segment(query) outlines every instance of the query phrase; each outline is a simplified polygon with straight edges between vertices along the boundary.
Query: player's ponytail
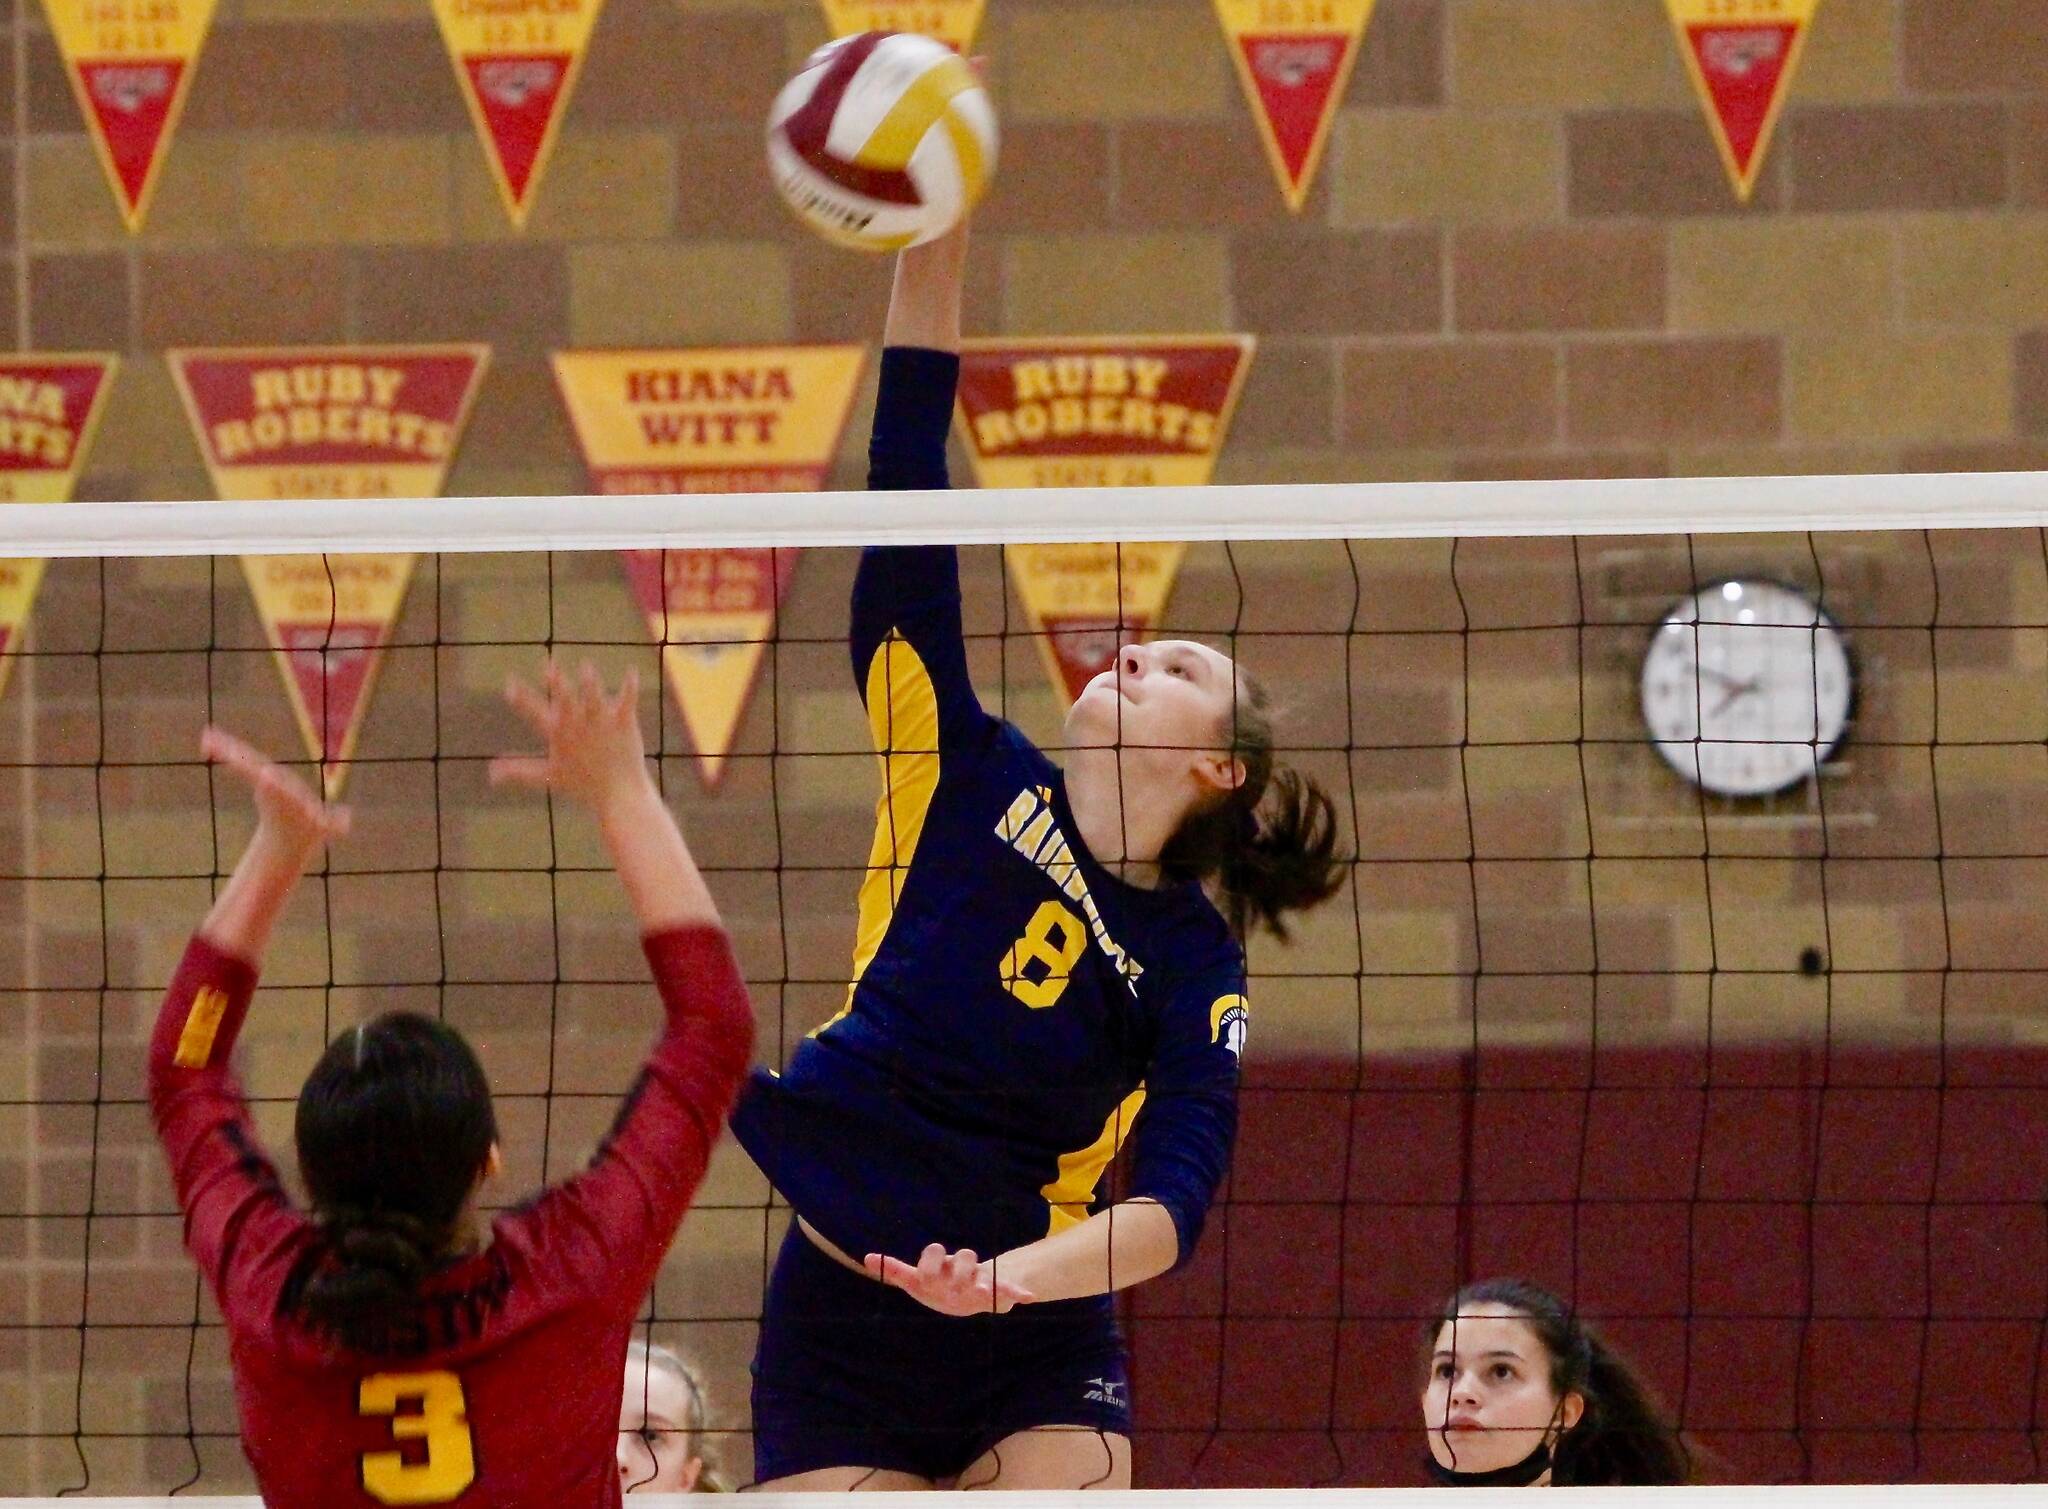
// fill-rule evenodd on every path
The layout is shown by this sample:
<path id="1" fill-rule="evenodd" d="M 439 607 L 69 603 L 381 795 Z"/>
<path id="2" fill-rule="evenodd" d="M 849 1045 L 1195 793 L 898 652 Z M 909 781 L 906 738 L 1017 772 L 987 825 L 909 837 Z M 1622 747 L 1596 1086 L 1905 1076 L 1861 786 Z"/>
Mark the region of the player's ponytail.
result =
<path id="1" fill-rule="evenodd" d="M 1240 669 L 1229 737 L 1231 754 L 1244 765 L 1245 780 L 1216 801 L 1189 814 L 1161 854 L 1161 867 L 1170 877 L 1213 880 L 1233 930 L 1242 940 L 1254 926 L 1263 926 L 1285 940 L 1287 913 L 1309 909 L 1331 896 L 1342 884 L 1344 864 L 1336 855 L 1338 827 L 1334 802 L 1314 780 L 1276 762 L 1270 698 L 1262 685 Z"/>
<path id="2" fill-rule="evenodd" d="M 498 1138 L 494 1112 L 484 1071 L 464 1038 L 441 1022 L 411 1013 L 389 1013 L 335 1038 L 309 1075 L 298 1100 L 295 1131 L 300 1168 L 323 1239 L 320 1250 L 292 1286 L 287 1303 L 307 1324 L 356 1350 L 371 1353 L 389 1350 L 425 1277 L 446 1258 L 455 1227 Z"/>
<path id="3" fill-rule="evenodd" d="M 1553 1448 L 1552 1482 L 1559 1486 L 1651 1486 L 1688 1484 L 1694 1480 L 1692 1456 L 1652 1392 L 1627 1362 L 1555 1295 L 1526 1279 L 1502 1278 L 1468 1285 L 1454 1296 L 1431 1331 L 1432 1340 L 1459 1315 L 1475 1305 L 1498 1305 L 1525 1317 L 1550 1358 L 1551 1388 L 1559 1399 L 1576 1392 L 1585 1405 L 1578 1421 L 1560 1433 Z"/>

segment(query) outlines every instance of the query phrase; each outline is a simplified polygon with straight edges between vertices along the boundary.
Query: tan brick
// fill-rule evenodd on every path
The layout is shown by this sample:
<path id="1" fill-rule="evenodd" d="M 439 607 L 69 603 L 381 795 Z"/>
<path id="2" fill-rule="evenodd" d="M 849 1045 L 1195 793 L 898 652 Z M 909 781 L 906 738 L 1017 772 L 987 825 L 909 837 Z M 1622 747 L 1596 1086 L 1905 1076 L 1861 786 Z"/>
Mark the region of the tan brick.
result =
<path id="1" fill-rule="evenodd" d="M 532 196 L 525 231 L 514 228 L 482 151 L 458 150 L 453 159 L 454 220 L 462 239 L 503 240 L 521 237 L 584 241 L 648 239 L 670 235 L 675 224 L 680 180 L 675 143 L 670 133 L 653 130 L 565 130 Z M 771 193 L 763 174 L 752 186 L 765 200 Z"/>
<path id="2" fill-rule="evenodd" d="M 2014 402 L 2016 427 L 2028 435 L 2048 436 L 2048 331 L 2033 331 L 2021 334 L 2014 346 Z"/>
<path id="3" fill-rule="evenodd" d="M 1320 342 L 1263 342 L 1250 369 L 1231 428 L 1230 439 L 1235 447 L 1262 452 L 1278 447 L 1325 447 L 1335 442 L 1337 372 L 1332 353 Z M 1247 607 L 1254 594 L 1247 592 Z"/>
<path id="4" fill-rule="evenodd" d="M 1786 197 L 1781 147 L 1774 145 L 1759 173 L 1750 202 L 1743 205 L 1727 177 L 1708 127 L 1697 109 L 1624 109 L 1576 111 L 1566 119 L 1569 211 L 1576 216 L 1617 215 L 1676 216 L 1758 214 L 1782 207 Z"/>
<path id="5" fill-rule="evenodd" d="M 783 17 L 724 7 L 690 16 L 672 0 L 610 0 L 594 31 L 573 108 L 575 121 L 584 125 L 668 127 L 680 117 L 714 121 L 744 120 L 758 135 L 771 98 L 790 74 Z"/>
<path id="6" fill-rule="evenodd" d="M 1242 236 L 1233 246 L 1232 289 L 1235 311 L 1244 323 L 1261 334 L 1350 335 L 1379 332 L 1422 332 L 1440 329 L 1443 322 L 1442 238 L 1430 231 L 1356 232 L 1309 236 L 1292 231 Z"/>
<path id="7" fill-rule="evenodd" d="M 50 350 L 123 350 L 130 344 L 130 308 L 127 260 L 116 253 L 37 257 L 30 264 L 28 310 L 31 345 Z"/>
<path id="8" fill-rule="evenodd" d="M 2012 153 L 2013 199 L 2015 204 L 2034 209 L 2048 208 L 2048 103 L 2035 102 L 2016 105 L 2011 112 L 2010 148 Z"/>
<path id="9" fill-rule="evenodd" d="M 1766 333 L 1800 330 L 1830 331 L 1890 323 L 1897 300 L 1893 233 L 1883 225 L 1839 218 L 1786 217 L 1769 219 L 1693 219 L 1672 224 L 1669 234 L 1669 318 L 1674 329 Z"/>
<path id="10" fill-rule="evenodd" d="M 1940 693 L 1937 742 L 2039 742 L 2048 737 L 2048 632 L 2036 629 L 1943 629 L 1935 631 L 1936 673 Z"/>
<path id="11" fill-rule="evenodd" d="M 125 361 L 108 396 L 94 446 L 94 460 L 100 465 L 121 470 L 183 456 L 196 463 L 199 459 L 194 438 L 165 364 L 159 358 L 149 357 Z"/>
<path id="12" fill-rule="evenodd" d="M 1705 866 L 1696 859 L 1596 859 L 1592 865 L 1592 893 L 1600 967 L 1612 971 L 1665 970 L 1702 971 L 1714 966 Z"/>
<path id="13" fill-rule="evenodd" d="M 1348 443 L 1367 449 L 1391 447 L 1525 446 L 1550 440 L 1558 432 L 1556 354 L 1549 346 L 1533 344 L 1471 344 L 1353 348 L 1345 356 L 1343 434 Z"/>
<path id="14" fill-rule="evenodd" d="M 1453 324 L 1461 330 L 1499 331 L 1655 329 L 1664 325 L 1665 282 L 1664 237 L 1660 231 L 1639 227 L 1516 227 L 1467 228 L 1452 239 Z"/>
<path id="15" fill-rule="evenodd" d="M 357 38 L 374 34 L 376 67 L 350 69 L 346 78 L 349 94 L 347 119 L 359 130 L 408 132 L 437 131 L 459 138 L 458 147 L 475 142 L 471 120 L 438 28 L 428 11 L 412 10 L 405 25 L 392 22 L 377 24 L 374 33 L 351 32 Z M 290 123 L 302 128 L 308 121 L 301 115 Z"/>
<path id="16" fill-rule="evenodd" d="M 1455 458 L 1441 451 L 1299 449 L 1288 447 L 1266 450 L 1239 450 L 1232 447 L 1219 458 L 1210 482 L 1217 485 L 1265 483 L 1342 483 L 1453 480 Z"/>
<path id="17" fill-rule="evenodd" d="M 1689 84 L 1670 29 L 1649 24 L 1640 7 L 1627 0 L 1469 0 L 1450 9 L 1449 40 L 1450 99 L 1460 108 L 1567 109 L 1580 106 L 1677 105 L 1689 99 Z"/>
<path id="18" fill-rule="evenodd" d="M 1802 210 L 1935 210 L 1986 207 L 2004 202 L 2007 189 L 2007 119 L 2002 107 L 1974 103 L 1815 108 L 1791 114 L 1778 146 L 1792 162 L 1793 207 Z"/>
<path id="19" fill-rule="evenodd" d="M 575 346 L 684 345 L 693 342 L 770 341 L 788 338 L 792 321 L 787 254 L 781 247 L 759 242 L 693 243 L 576 247 L 569 255 L 570 331 Z"/>
<path id="20" fill-rule="evenodd" d="M 1553 218 L 1563 210 L 1564 144 L 1557 126 L 1540 118 L 1417 111 L 1346 110 L 1339 115 L 1325 172 L 1331 182 L 1331 224 L 1348 230 L 1386 222 L 1456 222 Z"/>
<path id="21" fill-rule="evenodd" d="M 162 162 L 158 183 L 139 240 L 149 246 L 192 245 L 226 245 L 235 240 L 239 226 L 241 186 L 241 142 L 227 133 L 181 133 Z"/>
<path id="22" fill-rule="evenodd" d="M 1480 857 L 1500 859 L 1578 857 L 1588 853 L 1588 819 L 1578 750 L 1570 745 L 1475 746 L 1464 750 L 1465 796 L 1470 805 L 1473 852 Z"/>
<path id="23" fill-rule="evenodd" d="M 1229 329 L 1229 262 L 1226 243 L 1220 235 L 1154 234 L 1015 237 L 1006 246 L 1002 265 L 1005 318 L 1009 330 L 1032 334 L 1207 331 Z"/>
<path id="24" fill-rule="evenodd" d="M 998 81 L 1006 109 L 1019 119 L 1064 118 L 1104 121 L 1211 114 L 1234 102 L 1235 84 L 1214 26 L 1192 20 L 1175 7 L 1132 1 L 1112 7 L 1043 6 L 1020 10 L 1008 15 Z"/>
<path id="25" fill-rule="evenodd" d="M 1916 90 L 1947 93 L 2017 92 L 2038 89 L 2042 78 L 2048 75 L 2048 31 L 2033 0 L 1906 0 L 1903 6 L 1906 82 Z"/>
<path id="26" fill-rule="evenodd" d="M 448 142 L 444 137 L 261 135 L 245 138 L 242 147 L 242 226 L 250 241 L 276 243 L 436 244 L 449 239 L 451 227 L 451 173 Z"/>
<path id="27" fill-rule="evenodd" d="M 499 360 L 514 352 L 541 353 L 568 344 L 568 279 L 562 250 L 540 243 L 469 246 L 374 248 L 357 253 L 355 332 L 360 338 L 387 341 L 481 341 L 491 343 Z"/>
<path id="28" fill-rule="evenodd" d="M 244 21 L 352 22 L 417 20 L 419 8 L 409 0 L 245 0 L 239 10 Z M 451 74 L 450 87 L 455 87 Z"/>
<path id="29" fill-rule="evenodd" d="M 1890 4 L 1821 5 L 1816 9 L 1787 101 L 1791 107 L 1816 103 L 1858 103 L 1895 97 L 1900 91 L 1901 41 L 1896 8 Z"/>
<path id="30" fill-rule="evenodd" d="M 976 216 L 977 231 L 1056 231 L 1098 228 L 1109 218 L 1113 157 L 1112 135 L 1106 126 L 1092 122 L 1039 122 L 1003 120 L 1001 165 Z M 1127 185 L 1132 192 L 1151 192 L 1162 187 L 1171 194 L 1172 176 L 1147 173 L 1145 183 Z M 760 153 L 758 131 L 746 134 L 751 169 Z"/>
<path id="31" fill-rule="evenodd" d="M 363 66 L 350 48 L 363 34 L 333 23 L 264 25 L 215 24 L 210 33 L 186 103 L 180 131 L 237 130 L 290 131 L 345 123 L 351 73 Z"/>
<path id="32" fill-rule="evenodd" d="M 1762 438 L 1779 429 L 1779 353 L 1775 342 L 1740 337 L 1574 343 L 1566 355 L 1566 425 L 1572 438 L 1600 443 L 1647 440 L 1670 444 L 1717 439 Z"/>
<path id="33" fill-rule="evenodd" d="M 307 344 L 346 338 L 348 282 L 341 256 L 327 249 L 236 249 L 211 252 L 165 251 L 142 256 L 136 330 L 145 346 L 264 344 Z M 131 380 L 131 373 L 124 371 L 116 393 Z"/>
<path id="34" fill-rule="evenodd" d="M 1722 970 L 1794 972 L 1803 949 L 1824 943 L 1825 927 L 1821 909 L 1817 864 L 1791 859 L 1716 859 L 1709 861 L 1709 897 L 1713 916 L 1715 963 Z"/>
<path id="35" fill-rule="evenodd" d="M 1484 967 L 1489 973 L 1576 972 L 1590 969 L 1593 961 L 1593 920 L 1587 864 L 1579 861 L 1541 862 L 1478 861 L 1472 867 L 1472 880 L 1477 892 L 1479 946 Z"/>
<path id="36" fill-rule="evenodd" d="M 1903 316 L 1908 323 L 2008 327 L 2048 322 L 2048 215 L 1908 217 L 1899 229 Z"/>
<path id="37" fill-rule="evenodd" d="M 1374 106 L 1437 106 L 1443 102 L 1445 84 L 1444 7 L 1435 0 L 1377 0 L 1356 63 L 1347 99 Z"/>
<path id="38" fill-rule="evenodd" d="M 1847 445 L 1803 445 L 1786 442 L 1673 447 L 1668 454 L 1671 476 L 1744 476 L 1878 474 L 1900 470 L 1898 448 L 1879 444 Z"/>
<path id="39" fill-rule="evenodd" d="M 1484 633 L 1469 637 L 1466 668 L 1471 738 L 1474 743 L 1525 744 L 1541 741 L 1570 741 L 1580 737 L 1580 679 L 1576 629 L 1563 628 Z"/>
<path id="40" fill-rule="evenodd" d="M 26 198 L 21 217 L 22 238 L 29 244 L 50 247 L 83 247 L 123 244 L 127 238 L 114 196 L 90 142 L 82 134 L 41 139 L 29 143 L 20 160 Z"/>
<path id="41" fill-rule="evenodd" d="M 1240 116 L 1217 120 L 1136 121 L 1118 127 L 1114 177 L 1117 199 L 1117 225 L 1150 230 L 1179 225 L 1213 228 L 1271 224 L 1280 206 L 1271 173 L 1254 125 Z M 1311 192 L 1314 201 L 1321 201 L 1321 178 Z M 1106 163 L 1097 169 L 1105 177 L 1112 176 Z M 1308 213 L 1317 214 L 1319 202 Z"/>
<path id="42" fill-rule="evenodd" d="M 1928 440 L 2007 434 L 2012 420 L 2013 354 L 2010 340 L 1991 333 L 1905 333 L 1886 338 L 1872 334 L 1793 337 L 1786 349 L 1786 429 L 1793 437 L 1830 442 L 1868 438 Z"/>

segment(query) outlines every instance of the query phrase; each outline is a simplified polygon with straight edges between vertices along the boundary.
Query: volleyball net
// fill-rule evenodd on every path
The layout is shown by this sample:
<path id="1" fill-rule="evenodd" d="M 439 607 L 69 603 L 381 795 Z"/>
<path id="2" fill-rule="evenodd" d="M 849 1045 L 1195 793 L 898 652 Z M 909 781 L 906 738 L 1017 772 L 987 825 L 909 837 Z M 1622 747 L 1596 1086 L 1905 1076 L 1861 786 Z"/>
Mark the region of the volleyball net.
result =
<path id="1" fill-rule="evenodd" d="M 1279 753 L 1338 796 L 1350 883 L 1285 944 L 1256 940 L 1237 1158 L 1194 1262 L 1127 1299 L 1140 1488 L 1399 1487 L 1421 1477 L 1421 1353 L 1429 1322 L 1459 1283 L 1514 1273 L 1562 1294 L 1653 1382 L 1712 1478 L 1737 1484 L 2041 1480 L 2048 1453 L 2048 477 L 2008 476 L 873 495 L 28 506 L 0 511 L 0 558 L 49 560 L 23 628 L 8 638 L 0 719 L 0 1317 L 0 1492 L 248 1495 L 222 1327 L 189 1262 L 143 1098 L 143 1041 L 179 951 L 249 831 L 245 794 L 198 761 L 198 730 L 215 721 L 310 770 L 318 748 L 356 826 L 303 888 L 274 944 L 240 1059 L 265 1140 L 284 1154 L 297 1086 L 331 1034 L 393 1006 L 441 1014 L 475 1042 L 497 1093 L 511 1201 L 582 1163 L 613 1116 L 653 1022 L 630 913 L 582 816 L 486 784 L 488 758 L 526 742 L 498 694 L 547 654 L 640 670 L 650 750 L 736 938 L 772 1063 L 843 1003 L 877 776 L 844 650 L 854 544 L 962 541 L 970 659 L 985 702 L 1056 754 L 1069 669 L 1130 627 L 1139 541 L 1188 542 L 1150 632 L 1208 640 L 1257 673 L 1281 708 Z M 649 1298 L 644 1331 L 698 1366 L 725 1476 L 750 1478 L 747 1377 L 766 1269 L 789 1213 L 727 1142 Z M 1018 591 L 1034 544 L 1111 540 L 1109 613 Z M 706 677 L 733 706 L 729 747 L 711 761 Z M 752 679 L 712 675 L 737 652 Z"/>

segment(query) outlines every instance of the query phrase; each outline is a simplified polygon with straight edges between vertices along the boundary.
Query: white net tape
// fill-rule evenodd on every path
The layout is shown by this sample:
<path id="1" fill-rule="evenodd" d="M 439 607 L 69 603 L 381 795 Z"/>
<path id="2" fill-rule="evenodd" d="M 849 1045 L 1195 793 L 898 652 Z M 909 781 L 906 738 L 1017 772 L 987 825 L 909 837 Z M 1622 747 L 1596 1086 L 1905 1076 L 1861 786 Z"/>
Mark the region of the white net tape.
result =
<path id="1" fill-rule="evenodd" d="M 692 495 L 688 497 L 531 497 L 18 505 L 0 511 L 0 555 L 51 556 L 264 554 L 386 550 L 446 552 L 1076 541 L 1338 539 L 2048 527 L 2048 472 L 1750 478 L 1624 479 L 1555 482 L 1262 485 L 1140 489 L 964 490 L 878 494 L 859 492 Z"/>

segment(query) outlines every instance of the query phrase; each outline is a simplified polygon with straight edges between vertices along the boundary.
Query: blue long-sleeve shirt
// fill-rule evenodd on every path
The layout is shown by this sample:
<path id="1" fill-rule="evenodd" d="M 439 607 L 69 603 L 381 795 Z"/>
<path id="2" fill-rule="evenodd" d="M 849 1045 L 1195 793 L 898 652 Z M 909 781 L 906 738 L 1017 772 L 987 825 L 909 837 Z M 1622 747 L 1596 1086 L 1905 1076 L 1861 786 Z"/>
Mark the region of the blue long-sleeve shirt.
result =
<path id="1" fill-rule="evenodd" d="M 914 1258 L 928 1241 L 995 1254 L 1047 1236 L 1101 1208 L 1103 1175 L 1127 1136 L 1136 1136 L 1131 1178 L 1115 1197 L 1157 1199 L 1173 1216 L 1182 1260 L 1191 1255 L 1235 1138 L 1237 1069 L 1246 1011 L 1243 952 L 1198 885 L 1134 888 L 1103 870 L 1083 848 L 1059 769 L 1015 728 L 983 711 L 967 672 L 955 551 L 930 547 L 866 550 L 855 582 L 850 638 L 853 666 L 884 773 L 875 836 L 861 888 L 855 962 L 845 1010 L 799 1046 L 782 1075 L 756 1072 L 731 1120 L 737 1137 L 799 1213 L 842 1250 Z M 871 450 L 871 488 L 946 487 L 945 446 L 959 359 L 939 352 L 894 347 L 885 352 Z"/>

